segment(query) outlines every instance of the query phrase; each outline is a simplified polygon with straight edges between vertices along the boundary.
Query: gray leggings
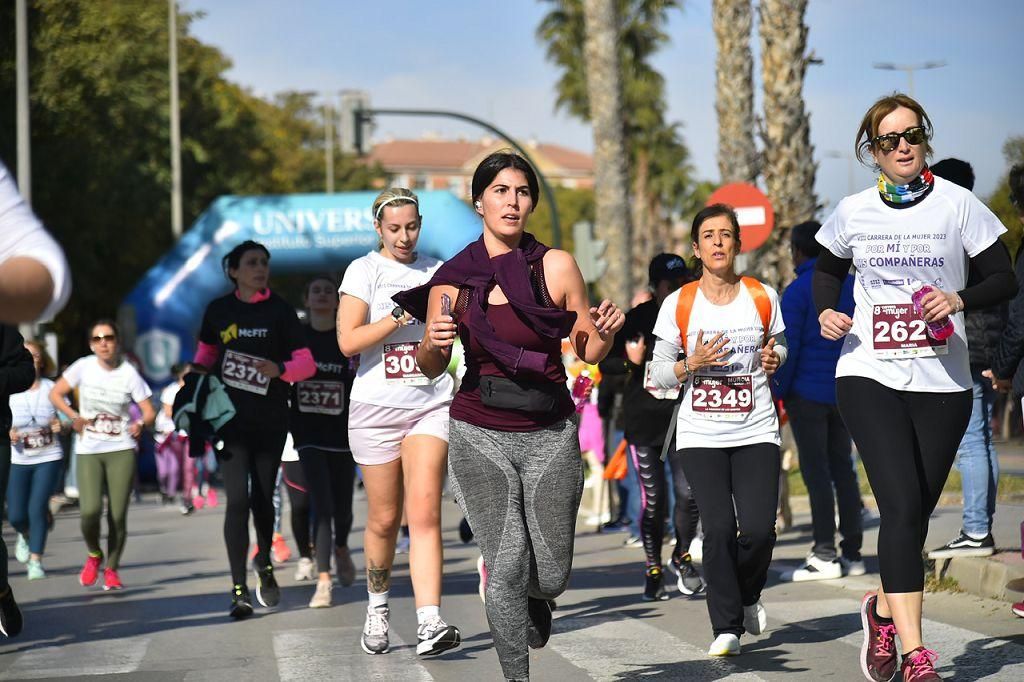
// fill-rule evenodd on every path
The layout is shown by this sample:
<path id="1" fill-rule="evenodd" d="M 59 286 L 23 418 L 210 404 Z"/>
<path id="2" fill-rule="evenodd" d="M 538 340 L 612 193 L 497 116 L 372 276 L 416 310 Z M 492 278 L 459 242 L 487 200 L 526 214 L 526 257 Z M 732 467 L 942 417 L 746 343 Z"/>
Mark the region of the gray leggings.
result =
<path id="1" fill-rule="evenodd" d="M 528 598 L 553 599 L 566 589 L 572 562 L 575 525 L 583 487 L 583 474 L 575 416 L 547 428 L 531 432 L 504 432 L 482 428 L 451 419 L 449 441 L 449 470 L 453 491 L 473 530 L 489 573 L 486 589 L 486 611 L 494 644 L 505 678 L 528 679 L 529 672 L 528 629 Z"/>

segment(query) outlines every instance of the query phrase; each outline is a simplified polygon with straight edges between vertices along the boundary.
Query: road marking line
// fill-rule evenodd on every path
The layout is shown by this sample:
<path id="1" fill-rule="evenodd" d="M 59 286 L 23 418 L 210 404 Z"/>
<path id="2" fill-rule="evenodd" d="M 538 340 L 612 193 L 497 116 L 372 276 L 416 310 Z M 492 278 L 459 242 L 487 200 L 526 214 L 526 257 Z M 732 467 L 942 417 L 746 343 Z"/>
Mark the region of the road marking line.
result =
<path id="1" fill-rule="evenodd" d="M 89 675 L 111 675 L 135 672 L 144 658 L 150 641 L 150 637 L 130 637 L 113 639 L 51 645 L 29 650 L 19 655 L 13 664 L 0 675 L 0 679 L 35 679 L 60 678 Z"/>
<path id="2" fill-rule="evenodd" d="M 362 629 L 361 625 L 345 627 L 300 629 L 274 632 L 273 645 L 281 682 L 307 682 L 311 680 L 341 679 L 387 681 L 392 680 L 430 682 L 434 679 L 420 662 L 413 647 L 407 647 L 394 631 L 389 632 L 391 653 L 380 655 L 368 655 L 360 648 L 359 639 Z"/>

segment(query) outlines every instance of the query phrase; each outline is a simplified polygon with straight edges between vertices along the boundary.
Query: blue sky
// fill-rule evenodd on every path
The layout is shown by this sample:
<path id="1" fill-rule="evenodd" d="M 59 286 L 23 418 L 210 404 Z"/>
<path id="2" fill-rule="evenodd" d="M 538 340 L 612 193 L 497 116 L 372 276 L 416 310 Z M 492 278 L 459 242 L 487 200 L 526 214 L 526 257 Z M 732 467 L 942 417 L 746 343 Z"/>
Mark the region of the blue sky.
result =
<path id="1" fill-rule="evenodd" d="M 593 147 L 590 127 L 554 110 L 557 69 L 548 63 L 534 32 L 550 4 L 531 0 L 465 0 L 358 2 L 351 0 L 294 0 L 286 6 L 278 0 L 180 0 L 181 9 L 206 13 L 191 28 L 202 41 L 218 46 L 234 62 L 228 76 L 262 96 L 285 90 L 317 90 L 326 93 L 352 88 L 367 90 L 375 107 L 446 108 L 488 119 L 519 139 L 538 139 L 588 151 Z M 1020 29 L 1024 24 L 1024 3 L 1016 0 L 937 0 L 899 5 L 849 0 L 810 0 L 808 45 L 825 64 L 809 68 L 804 88 L 818 168 L 816 191 L 826 213 L 848 190 L 848 163 L 842 158 L 826 158 L 829 151 L 851 154 L 856 130 L 864 111 L 878 96 L 907 86 L 905 73 L 872 69 L 873 62 L 915 63 L 945 59 L 945 68 L 915 73 L 914 93 L 934 120 L 936 159 L 954 155 L 975 165 L 978 195 L 991 193 L 1007 169 L 1000 149 L 1008 136 L 1024 134 L 1024 81 L 1020 74 Z M 715 43 L 711 27 L 711 0 L 691 0 L 672 13 L 666 29 L 672 41 L 654 60 L 667 82 L 670 119 L 680 121 L 699 176 L 717 182 L 714 82 Z M 477 129 L 441 119 L 393 118 L 379 118 L 375 136 L 418 137 L 428 132 L 478 137 Z M 853 182 L 857 190 L 872 184 L 873 172 L 856 164 Z M 760 69 L 755 25 L 755 73 Z"/>

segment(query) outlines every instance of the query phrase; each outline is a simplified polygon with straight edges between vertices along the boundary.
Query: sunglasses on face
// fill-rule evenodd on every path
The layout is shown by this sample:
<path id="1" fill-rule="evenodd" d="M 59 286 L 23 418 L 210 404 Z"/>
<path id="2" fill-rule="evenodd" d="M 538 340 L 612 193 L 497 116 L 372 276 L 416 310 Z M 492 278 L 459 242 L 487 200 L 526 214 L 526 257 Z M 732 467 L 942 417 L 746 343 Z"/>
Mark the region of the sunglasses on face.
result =
<path id="1" fill-rule="evenodd" d="M 92 343 L 98 343 L 106 341 L 114 342 L 117 338 L 116 335 L 95 335 L 90 338 Z"/>
<path id="2" fill-rule="evenodd" d="M 905 139 L 911 145 L 918 145 L 924 142 L 928 138 L 924 126 L 915 126 L 898 133 L 893 132 L 888 134 L 876 136 L 872 141 L 873 146 L 883 152 L 888 153 L 894 150 L 898 145 L 901 137 Z"/>

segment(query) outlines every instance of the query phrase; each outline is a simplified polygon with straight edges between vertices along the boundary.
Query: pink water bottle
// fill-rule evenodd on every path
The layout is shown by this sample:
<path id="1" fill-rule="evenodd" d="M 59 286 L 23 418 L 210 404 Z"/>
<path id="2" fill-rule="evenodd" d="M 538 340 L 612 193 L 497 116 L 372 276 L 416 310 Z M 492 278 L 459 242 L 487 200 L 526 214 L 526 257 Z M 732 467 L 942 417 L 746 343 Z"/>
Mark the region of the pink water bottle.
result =
<path id="1" fill-rule="evenodd" d="M 954 334 L 954 325 L 952 319 L 948 316 L 941 319 L 930 322 L 926 322 L 928 335 L 936 341 L 942 341 Z M 924 296 L 934 290 L 931 286 L 924 284 L 912 294 L 912 300 L 915 314 L 922 319 L 924 319 L 924 313 L 921 302 Z"/>
<path id="2" fill-rule="evenodd" d="M 584 370 L 577 375 L 572 385 L 571 394 L 577 412 L 580 412 L 588 401 L 587 390 L 593 385 L 593 379 L 589 376 L 589 372 Z"/>

